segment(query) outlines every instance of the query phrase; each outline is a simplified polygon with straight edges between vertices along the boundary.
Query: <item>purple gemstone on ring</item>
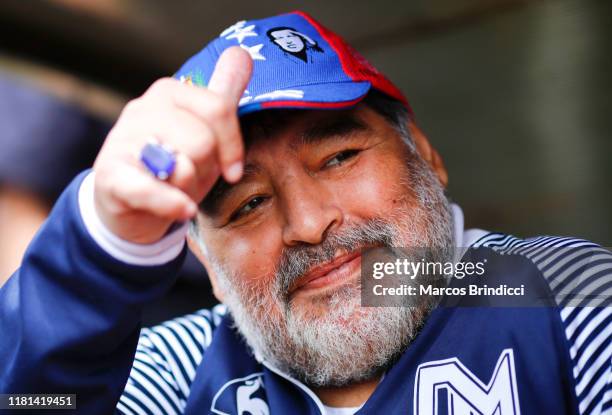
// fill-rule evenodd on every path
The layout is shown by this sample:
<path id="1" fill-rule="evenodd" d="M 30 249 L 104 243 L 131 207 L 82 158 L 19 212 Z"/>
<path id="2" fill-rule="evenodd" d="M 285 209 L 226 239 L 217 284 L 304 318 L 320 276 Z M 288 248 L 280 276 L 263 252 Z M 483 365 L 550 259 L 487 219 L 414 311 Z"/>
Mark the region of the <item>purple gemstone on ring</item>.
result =
<path id="1" fill-rule="evenodd" d="M 174 154 L 162 145 L 154 143 L 148 143 L 143 148 L 140 155 L 140 158 L 142 162 L 147 168 L 152 173 L 160 180 L 165 180 L 169 178 L 173 172 L 176 164 L 176 158 Z"/>

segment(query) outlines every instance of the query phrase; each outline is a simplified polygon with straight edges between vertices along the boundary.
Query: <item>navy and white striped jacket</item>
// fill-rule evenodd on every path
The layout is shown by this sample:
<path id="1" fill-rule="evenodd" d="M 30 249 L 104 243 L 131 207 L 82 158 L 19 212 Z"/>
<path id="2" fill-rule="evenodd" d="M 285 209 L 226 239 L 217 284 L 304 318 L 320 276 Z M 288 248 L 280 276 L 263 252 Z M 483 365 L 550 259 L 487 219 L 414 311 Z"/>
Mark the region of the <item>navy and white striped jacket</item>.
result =
<path id="1" fill-rule="evenodd" d="M 311 389 L 265 362 L 257 361 L 233 327 L 231 318 L 222 305 L 181 317 L 152 328 L 141 329 L 139 313 L 144 303 L 162 295 L 172 283 L 183 256 L 157 266 L 128 265 L 102 250 L 88 232 L 79 211 L 78 190 L 82 176 L 68 188 L 26 254 L 22 267 L 0 291 L 0 393 L 77 393 L 77 413 L 90 414 L 122 413 L 127 414 L 324 414 L 325 408 Z M 522 256 L 533 268 L 500 269 L 498 280 L 522 282 L 534 293 L 552 298 L 555 304 L 548 307 L 440 307 L 433 311 L 416 339 L 389 370 L 358 414 L 612 414 L 612 254 L 595 244 L 573 238 L 545 237 L 522 239 L 498 233 L 485 233 L 470 245 L 475 249 L 484 247 L 507 256 Z"/>

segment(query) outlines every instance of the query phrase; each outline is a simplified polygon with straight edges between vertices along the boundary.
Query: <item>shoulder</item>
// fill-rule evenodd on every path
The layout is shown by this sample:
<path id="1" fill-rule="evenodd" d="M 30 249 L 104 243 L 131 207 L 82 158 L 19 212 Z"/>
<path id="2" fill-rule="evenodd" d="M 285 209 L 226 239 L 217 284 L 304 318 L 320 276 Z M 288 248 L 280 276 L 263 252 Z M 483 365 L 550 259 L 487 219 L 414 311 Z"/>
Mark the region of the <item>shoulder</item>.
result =
<path id="1" fill-rule="evenodd" d="M 226 308 L 222 303 L 210 309 L 202 309 L 190 314 L 174 318 L 152 327 L 142 329 L 139 344 L 150 344 L 162 340 L 166 343 L 182 345 L 186 352 L 196 349 L 201 352 L 207 348 L 211 343 L 214 332 L 227 312 Z"/>
<path id="2" fill-rule="evenodd" d="M 183 413 L 196 372 L 208 347 L 212 341 L 214 333 L 226 313 L 226 307 L 221 304 L 209 310 L 204 309 L 173 319 L 152 327 L 142 329 L 129 378 L 117 407 L 119 413 L 125 414 L 138 413 Z"/>
<path id="3" fill-rule="evenodd" d="M 505 255 L 519 255 L 528 259 L 539 269 L 547 283 L 558 305 L 562 307 L 602 307 L 611 305 L 610 300 L 612 296 L 612 252 L 591 241 L 573 237 L 547 236 L 540 236 L 523 239 L 510 235 L 499 233 L 490 233 L 477 240 L 473 247 L 485 247 Z"/>
<path id="4" fill-rule="evenodd" d="M 557 305 L 572 368 L 574 388 L 580 414 L 595 413 L 612 405 L 612 253 L 607 249 L 587 240 L 570 237 L 544 236 L 522 239 L 509 235 L 498 233 L 490 233 L 479 239 L 473 246 L 490 248 L 499 253 L 525 256 L 536 265 L 548 285 Z"/>

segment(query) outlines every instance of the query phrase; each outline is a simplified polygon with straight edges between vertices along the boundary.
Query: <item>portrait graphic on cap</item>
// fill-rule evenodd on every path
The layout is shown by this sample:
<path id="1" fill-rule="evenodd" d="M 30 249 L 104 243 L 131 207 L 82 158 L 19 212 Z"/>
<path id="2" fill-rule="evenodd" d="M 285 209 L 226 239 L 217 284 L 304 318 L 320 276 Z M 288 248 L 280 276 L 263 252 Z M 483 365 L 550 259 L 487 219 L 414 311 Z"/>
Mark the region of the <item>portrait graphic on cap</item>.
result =
<path id="1" fill-rule="evenodd" d="M 309 52 L 313 51 L 323 53 L 323 49 L 319 46 L 317 42 L 308 36 L 290 27 L 276 27 L 267 31 L 267 34 L 270 40 L 284 52 L 296 57 L 304 62 L 312 62 L 312 57 Z"/>

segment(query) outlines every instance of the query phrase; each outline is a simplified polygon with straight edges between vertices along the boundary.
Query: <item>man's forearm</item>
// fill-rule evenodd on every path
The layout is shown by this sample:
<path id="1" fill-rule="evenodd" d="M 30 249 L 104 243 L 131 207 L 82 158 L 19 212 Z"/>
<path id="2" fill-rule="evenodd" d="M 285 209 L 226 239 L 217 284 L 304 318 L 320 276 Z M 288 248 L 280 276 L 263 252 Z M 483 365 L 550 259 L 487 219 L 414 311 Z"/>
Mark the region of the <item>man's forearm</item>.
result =
<path id="1" fill-rule="evenodd" d="M 79 203 L 79 189 L 85 175 L 81 175 L 66 190 L 27 251 L 21 267 L 0 290 L 0 393 L 76 393 L 79 413 L 111 413 L 125 385 L 131 366 L 140 328 L 141 310 L 144 304 L 162 295 L 172 283 L 184 256 L 185 247 L 180 255 L 163 264 L 148 265 L 131 265 L 107 253 L 90 234 L 82 219 Z"/>

